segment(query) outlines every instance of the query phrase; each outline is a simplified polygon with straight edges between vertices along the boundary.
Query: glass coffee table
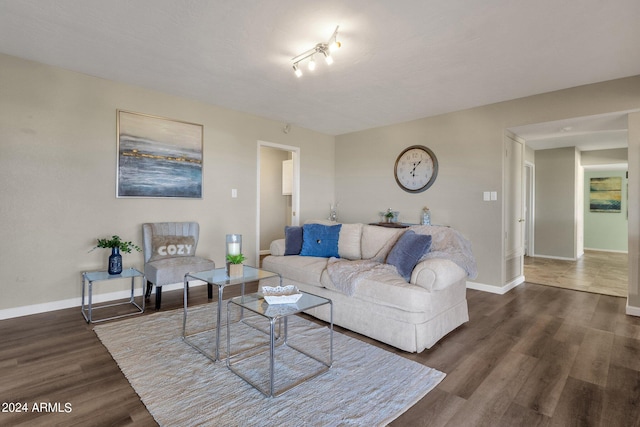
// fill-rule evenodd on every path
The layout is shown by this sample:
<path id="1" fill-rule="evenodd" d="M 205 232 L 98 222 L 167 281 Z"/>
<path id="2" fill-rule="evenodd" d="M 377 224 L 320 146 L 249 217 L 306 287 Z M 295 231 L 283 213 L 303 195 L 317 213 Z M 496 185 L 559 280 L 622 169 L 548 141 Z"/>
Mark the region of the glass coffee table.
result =
<path id="1" fill-rule="evenodd" d="M 243 295 L 227 300 L 227 367 L 266 396 L 271 397 L 278 396 L 304 382 L 329 370 L 333 362 L 333 305 L 331 300 L 301 291 L 302 295 L 295 304 L 268 304 L 260 293 Z M 268 321 L 268 330 L 260 330 L 259 322 L 249 326 L 263 335 L 264 339 L 260 343 L 240 350 L 232 351 L 232 342 L 240 341 L 253 332 L 248 328 L 241 329 L 241 322 L 234 323 L 232 328 L 230 318 L 232 310 L 248 310 L 264 320 Z M 290 331 L 289 318 L 304 311 L 328 304 L 330 311 L 330 324 L 328 328 L 310 322 L 297 326 L 295 331 Z M 302 344 L 310 348 L 304 350 L 291 342 L 295 335 L 300 335 Z M 284 378 L 276 378 L 276 349 L 278 349 L 278 375 Z M 247 317 L 242 323 L 247 324 L 251 318 Z M 323 336 L 328 337 L 328 342 L 322 340 Z M 278 323 L 278 334 L 276 334 L 276 323 Z M 268 358 L 263 356 L 268 350 Z M 281 322 L 284 327 L 281 331 Z"/>
<path id="2" fill-rule="evenodd" d="M 239 284 L 242 287 L 241 292 L 244 296 L 244 289 L 245 283 L 249 283 L 255 281 L 260 281 L 273 278 L 279 286 L 281 283 L 281 278 L 279 274 L 267 271 L 262 269 L 243 265 L 243 276 L 230 277 L 225 268 L 218 268 L 201 272 L 193 273 L 187 273 L 184 277 L 184 309 L 182 337 L 184 341 L 207 357 L 215 362 L 220 360 L 220 332 L 223 291 L 225 287 Z M 218 286 L 218 295 L 216 319 L 213 327 L 215 330 L 215 347 L 213 350 L 204 348 L 202 340 L 195 339 L 202 335 L 212 332 L 210 328 L 193 333 L 187 333 L 187 328 L 188 306 L 187 300 L 188 293 L 187 280 L 199 280 L 207 282 L 209 298 L 212 298 L 211 291 L 212 286 Z"/>

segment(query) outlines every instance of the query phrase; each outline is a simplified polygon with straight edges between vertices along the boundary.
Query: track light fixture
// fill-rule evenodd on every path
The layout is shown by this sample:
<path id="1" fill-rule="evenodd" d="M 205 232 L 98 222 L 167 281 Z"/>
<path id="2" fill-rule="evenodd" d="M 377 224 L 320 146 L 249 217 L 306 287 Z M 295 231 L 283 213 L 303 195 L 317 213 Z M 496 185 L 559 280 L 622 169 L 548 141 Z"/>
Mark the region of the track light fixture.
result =
<path id="1" fill-rule="evenodd" d="M 332 53 L 341 47 L 341 43 L 337 39 L 337 35 L 339 26 L 337 26 L 333 34 L 326 43 L 319 43 L 314 47 L 292 58 L 294 74 L 298 77 L 302 77 L 302 72 L 299 63 L 305 60 L 308 60 L 308 68 L 311 72 L 316 68 L 315 55 L 318 54 L 322 54 L 328 66 L 334 62 L 332 55 Z"/>

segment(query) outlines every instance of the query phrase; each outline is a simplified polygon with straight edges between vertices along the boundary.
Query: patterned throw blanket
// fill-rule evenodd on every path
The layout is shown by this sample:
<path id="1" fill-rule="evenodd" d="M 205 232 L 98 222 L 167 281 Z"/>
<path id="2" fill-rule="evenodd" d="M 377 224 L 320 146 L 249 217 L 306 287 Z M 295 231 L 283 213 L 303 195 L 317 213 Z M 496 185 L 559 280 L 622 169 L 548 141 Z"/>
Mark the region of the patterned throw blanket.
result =
<path id="1" fill-rule="evenodd" d="M 328 260 L 327 267 L 327 271 L 337 290 L 349 296 L 353 295 L 359 282 L 375 274 L 383 272 L 397 272 L 396 268 L 391 265 L 385 264 L 372 260 L 356 260 L 352 261 L 344 259 L 340 259 L 332 257 Z"/>
<path id="2" fill-rule="evenodd" d="M 439 226 L 413 226 L 408 228 L 418 234 L 432 235 L 432 244 L 429 252 L 422 257 L 420 261 L 432 258 L 441 258 L 451 260 L 464 269 L 470 279 L 477 277 L 477 269 L 476 262 L 471 249 L 471 242 L 464 237 L 461 233 L 451 228 Z M 336 289 L 349 296 L 353 295 L 359 282 L 376 274 L 387 272 L 398 272 L 394 266 L 373 260 L 351 260 L 332 258 L 328 260 L 327 271 Z"/>
<path id="3" fill-rule="evenodd" d="M 458 231 L 448 227 L 438 226 L 413 226 L 408 228 L 418 234 L 426 234 L 432 236 L 432 244 L 429 252 L 422 257 L 420 261 L 431 258 L 441 258 L 448 259 L 454 262 L 464 270 L 469 278 L 473 279 L 477 277 L 477 267 L 471 246 L 471 242 L 467 239 Z"/>

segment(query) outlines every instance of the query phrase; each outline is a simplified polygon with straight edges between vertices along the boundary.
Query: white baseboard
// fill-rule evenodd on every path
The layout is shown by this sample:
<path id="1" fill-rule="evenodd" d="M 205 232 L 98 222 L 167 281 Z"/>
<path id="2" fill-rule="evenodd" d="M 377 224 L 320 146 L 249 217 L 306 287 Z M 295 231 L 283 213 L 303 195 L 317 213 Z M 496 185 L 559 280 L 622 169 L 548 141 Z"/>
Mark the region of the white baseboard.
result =
<path id="1" fill-rule="evenodd" d="M 0 310 L 0 320 L 36 314 L 82 306 L 82 297 L 77 297 L 69 299 L 18 307 Z M 130 290 L 124 290 L 110 293 L 94 294 L 92 297 L 92 304 L 94 304 L 130 298 Z M 177 283 L 163 286 L 163 291 L 167 291 L 183 289 L 183 283 Z M 193 280 L 188 283 L 190 287 L 206 285 L 206 282 Z M 143 291 L 139 286 L 134 290 L 134 296 L 141 296 Z"/>
<path id="2" fill-rule="evenodd" d="M 594 248 L 584 248 L 586 252 L 587 251 L 600 252 L 615 253 L 628 254 L 628 251 L 618 250 L 613 250 Z"/>
<path id="3" fill-rule="evenodd" d="M 525 281 L 523 276 L 519 276 L 512 281 L 501 287 L 500 287 L 473 282 L 467 281 L 467 288 L 501 295 L 505 294 L 509 291 Z"/>
<path id="4" fill-rule="evenodd" d="M 560 257 L 556 256 L 552 256 L 536 254 L 534 254 L 530 256 L 532 257 L 543 258 L 560 260 L 571 261 L 577 261 L 577 258 Z"/>
<path id="5" fill-rule="evenodd" d="M 626 312 L 627 316 L 628 315 L 640 317 L 640 307 L 637 307 L 629 306 L 628 301 L 627 299 Z"/>

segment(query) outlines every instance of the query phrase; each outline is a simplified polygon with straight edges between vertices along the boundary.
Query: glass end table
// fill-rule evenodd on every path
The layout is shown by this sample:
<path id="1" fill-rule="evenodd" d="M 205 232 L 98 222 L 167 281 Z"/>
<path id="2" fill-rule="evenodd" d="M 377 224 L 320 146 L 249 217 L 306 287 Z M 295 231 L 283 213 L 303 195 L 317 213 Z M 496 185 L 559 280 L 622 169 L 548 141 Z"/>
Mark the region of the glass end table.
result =
<path id="1" fill-rule="evenodd" d="M 133 315 L 142 314 L 145 309 L 144 287 L 146 282 L 144 273 L 134 268 L 123 269 L 122 274 L 111 275 L 106 271 L 82 272 L 82 293 L 81 312 L 87 323 L 97 323 Z M 97 306 L 93 307 L 93 287 L 95 282 L 116 280 L 131 279 L 131 292 L 129 301 Z M 101 319 L 97 320 L 93 318 L 93 311 L 99 309 L 130 304 L 137 310 L 132 312 Z M 142 304 L 141 306 L 135 302 L 134 295 L 135 278 L 141 278 L 142 292 Z M 85 297 L 87 293 L 88 300 L 85 304 Z M 88 288 L 88 292 L 84 291 Z"/>

